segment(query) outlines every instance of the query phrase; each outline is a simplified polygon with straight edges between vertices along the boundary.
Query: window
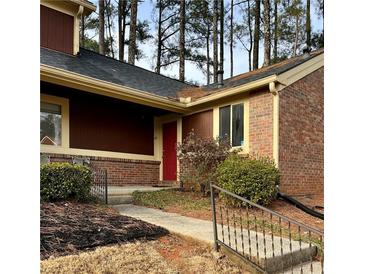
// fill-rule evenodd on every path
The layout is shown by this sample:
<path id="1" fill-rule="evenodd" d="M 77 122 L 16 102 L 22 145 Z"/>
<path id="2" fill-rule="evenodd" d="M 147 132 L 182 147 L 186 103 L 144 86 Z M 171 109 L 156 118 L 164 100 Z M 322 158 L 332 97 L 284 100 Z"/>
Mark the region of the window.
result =
<path id="1" fill-rule="evenodd" d="M 226 106 L 219 108 L 219 136 L 222 138 L 226 137 L 230 140 L 233 147 L 238 146 L 243 146 L 244 142 L 244 108 L 243 103 L 238 104 Z"/>
<path id="2" fill-rule="evenodd" d="M 40 142 L 44 145 L 48 145 L 61 146 L 61 130 L 62 126 L 61 106 L 56 104 L 41 102 L 40 121 Z"/>
<path id="3" fill-rule="evenodd" d="M 219 110 L 219 134 L 220 138 L 229 138 L 230 140 L 230 126 L 231 106 L 224 106 L 226 107 L 221 107 Z"/>

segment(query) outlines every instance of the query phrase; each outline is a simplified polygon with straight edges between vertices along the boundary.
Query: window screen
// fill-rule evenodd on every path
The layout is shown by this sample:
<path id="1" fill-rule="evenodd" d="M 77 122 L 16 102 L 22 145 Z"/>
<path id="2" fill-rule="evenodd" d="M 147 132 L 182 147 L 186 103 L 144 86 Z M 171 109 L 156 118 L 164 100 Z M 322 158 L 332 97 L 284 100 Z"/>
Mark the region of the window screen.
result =
<path id="1" fill-rule="evenodd" d="M 242 146 L 243 144 L 243 104 L 232 105 L 232 146 Z"/>
<path id="2" fill-rule="evenodd" d="M 221 138 L 225 138 L 223 137 L 230 139 L 230 106 L 224 106 L 226 107 L 221 107 L 219 110 L 219 135 Z"/>

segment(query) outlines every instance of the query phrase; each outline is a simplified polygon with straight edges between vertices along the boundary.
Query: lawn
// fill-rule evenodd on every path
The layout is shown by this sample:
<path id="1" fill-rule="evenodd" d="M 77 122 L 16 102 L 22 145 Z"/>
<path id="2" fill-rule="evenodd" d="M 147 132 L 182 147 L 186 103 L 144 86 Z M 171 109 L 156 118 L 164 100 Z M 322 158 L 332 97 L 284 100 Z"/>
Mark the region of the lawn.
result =
<path id="1" fill-rule="evenodd" d="M 76 274 L 77 273 L 162 273 L 185 273 L 189 274 L 198 273 L 238 273 L 249 274 L 249 272 L 238 267 L 223 255 L 213 251 L 211 247 L 193 240 L 170 234 L 152 241 L 138 241 L 124 244 L 98 248 L 93 251 L 84 252 L 77 255 L 72 255 L 48 259 L 41 262 L 41 273 L 45 274 L 58 273 Z"/>
<path id="2" fill-rule="evenodd" d="M 227 225 L 228 219 L 231 226 L 241 227 L 246 229 L 249 227 L 251 230 L 263 233 L 271 233 L 276 236 L 290 237 L 294 240 L 300 240 L 304 242 L 309 242 L 313 245 L 318 247 L 321 253 L 323 250 L 323 241 L 315 234 L 308 234 L 308 232 L 302 229 L 301 232 L 295 224 L 291 224 L 290 230 L 287 222 L 270 215 L 254 208 L 242 208 L 234 208 L 225 206 L 223 202 L 216 198 L 217 214 L 217 223 Z M 212 220 L 212 213 L 210 205 L 210 197 L 204 197 L 199 193 L 175 190 L 163 190 L 152 192 L 133 192 L 134 204 L 157 208 L 169 212 L 177 213 L 186 216 L 206 220 Z M 283 215 L 319 230 L 323 231 L 323 220 L 318 219 L 283 201 L 279 200 L 274 200 L 268 208 Z"/>
<path id="3" fill-rule="evenodd" d="M 207 220 L 212 220 L 212 214 L 210 204 L 210 197 L 204 197 L 199 193 L 175 190 L 160 190 L 162 191 L 148 192 L 133 192 L 134 203 L 137 205 L 141 205 L 160 209 L 169 212 L 177 213 L 185 216 Z M 281 200 L 275 200 L 267 207 L 270 209 L 283 215 L 323 231 L 324 222 L 323 221 L 304 212 L 294 206 L 287 203 Z M 217 209 L 221 206 L 224 208 L 224 204 L 220 201 L 216 199 Z M 255 209 L 249 209 L 250 215 L 261 213 L 262 212 L 255 212 Z M 240 210 L 235 210 L 237 217 Z M 220 221 L 218 217 L 218 222 Z"/>

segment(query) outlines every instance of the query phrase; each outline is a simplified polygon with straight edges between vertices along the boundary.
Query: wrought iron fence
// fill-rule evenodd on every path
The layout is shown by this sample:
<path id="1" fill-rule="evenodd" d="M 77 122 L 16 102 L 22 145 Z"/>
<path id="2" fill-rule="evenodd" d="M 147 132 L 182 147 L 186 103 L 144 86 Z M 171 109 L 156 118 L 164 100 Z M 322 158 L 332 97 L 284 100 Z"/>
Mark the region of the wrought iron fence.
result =
<path id="1" fill-rule="evenodd" d="M 107 170 L 105 169 L 97 169 L 93 170 L 93 182 L 91 190 L 92 197 L 93 196 L 100 201 L 106 204 L 108 204 L 108 189 L 107 174 Z"/>
<path id="2" fill-rule="evenodd" d="M 215 185 L 211 184 L 210 186 L 212 213 L 213 213 L 213 225 L 215 248 L 224 247 L 235 254 L 258 271 L 264 273 L 323 273 L 324 249 L 324 235 L 322 231 L 307 226 L 303 224 L 257 204 Z M 222 204 L 221 199 L 216 198 L 217 194 L 227 202 Z M 236 206 L 229 206 L 229 204 L 235 204 Z"/>

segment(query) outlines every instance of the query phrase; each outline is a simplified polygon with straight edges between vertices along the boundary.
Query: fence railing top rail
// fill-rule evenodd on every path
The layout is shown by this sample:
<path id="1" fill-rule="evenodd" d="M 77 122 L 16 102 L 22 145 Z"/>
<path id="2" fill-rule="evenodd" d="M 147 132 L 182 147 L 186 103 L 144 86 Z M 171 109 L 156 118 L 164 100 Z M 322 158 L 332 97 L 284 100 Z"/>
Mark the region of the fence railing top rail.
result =
<path id="1" fill-rule="evenodd" d="M 262 210 L 267 212 L 291 223 L 302 227 L 321 236 L 325 235 L 324 234 L 323 232 L 317 229 L 308 226 L 295 220 L 285 216 L 281 214 L 264 207 L 244 198 L 238 195 L 211 183 L 211 187 L 234 197 L 244 202 Z"/>

